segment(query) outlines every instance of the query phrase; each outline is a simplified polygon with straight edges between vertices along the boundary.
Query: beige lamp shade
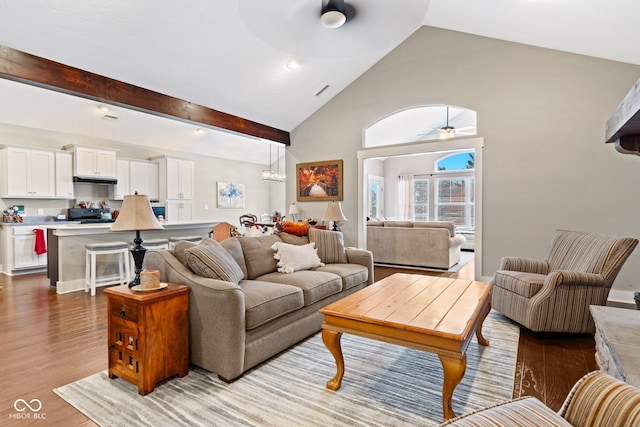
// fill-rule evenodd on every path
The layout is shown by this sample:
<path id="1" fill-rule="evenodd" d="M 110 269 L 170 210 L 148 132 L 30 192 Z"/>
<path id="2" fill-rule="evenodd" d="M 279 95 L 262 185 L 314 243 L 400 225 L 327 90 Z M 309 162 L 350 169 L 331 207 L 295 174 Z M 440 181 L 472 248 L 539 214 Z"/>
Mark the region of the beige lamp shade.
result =
<path id="1" fill-rule="evenodd" d="M 296 203 L 291 203 L 290 208 L 289 206 L 289 211 L 288 213 L 292 215 L 300 214 L 301 212 L 299 208 Z"/>
<path id="2" fill-rule="evenodd" d="M 165 229 L 158 221 L 154 214 L 150 204 L 149 197 L 145 195 L 134 194 L 125 196 L 120 212 L 116 220 L 111 227 L 109 231 L 139 231 L 161 229 Z"/>
<path id="3" fill-rule="evenodd" d="M 340 221 L 347 221 L 347 219 L 344 215 L 341 208 L 341 203 L 333 201 L 329 203 L 326 211 L 322 220 L 325 221 L 331 221 L 335 222 Z"/>

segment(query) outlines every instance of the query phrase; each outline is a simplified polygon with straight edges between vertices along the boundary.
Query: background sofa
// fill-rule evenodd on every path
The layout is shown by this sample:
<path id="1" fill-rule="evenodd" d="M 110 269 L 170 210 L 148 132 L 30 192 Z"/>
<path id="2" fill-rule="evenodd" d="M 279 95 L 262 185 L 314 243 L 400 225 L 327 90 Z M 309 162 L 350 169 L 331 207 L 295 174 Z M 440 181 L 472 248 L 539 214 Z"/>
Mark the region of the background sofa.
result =
<path id="1" fill-rule="evenodd" d="M 319 309 L 364 287 L 373 282 L 373 260 L 370 251 L 343 247 L 342 233 L 311 229 L 308 236 L 300 237 L 284 233 L 257 237 L 231 237 L 219 243 L 207 238 L 198 245 L 187 242 L 179 242 L 173 251 L 151 251 L 146 256 L 147 268 L 159 270 L 162 282 L 188 285 L 191 289 L 189 303 L 190 360 L 192 364 L 216 373 L 223 381 L 231 382 L 248 370 L 320 330 L 322 319 Z M 274 259 L 276 245 L 284 255 L 283 242 L 306 250 L 311 239 L 317 247 L 317 254 L 324 265 L 302 269 L 289 273 L 278 272 L 283 260 Z M 286 246 L 287 251 L 296 250 L 294 246 Z"/>
<path id="2" fill-rule="evenodd" d="M 455 224 L 447 221 L 431 222 L 397 221 L 372 221 L 367 221 L 367 249 L 373 253 L 374 262 L 379 263 L 394 264 L 444 269 L 450 268 L 460 261 L 460 253 L 462 245 L 466 240 L 464 236 L 456 233 Z"/>

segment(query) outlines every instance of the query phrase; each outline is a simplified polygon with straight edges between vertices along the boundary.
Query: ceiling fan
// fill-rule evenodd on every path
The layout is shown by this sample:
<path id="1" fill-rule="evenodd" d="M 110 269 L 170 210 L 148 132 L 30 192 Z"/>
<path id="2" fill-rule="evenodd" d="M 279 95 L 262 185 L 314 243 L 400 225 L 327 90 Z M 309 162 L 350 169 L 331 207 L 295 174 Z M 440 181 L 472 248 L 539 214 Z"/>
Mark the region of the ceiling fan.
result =
<path id="1" fill-rule="evenodd" d="M 448 139 L 452 138 L 457 135 L 471 134 L 475 134 L 475 128 L 472 126 L 468 126 L 456 129 L 455 127 L 449 124 L 449 105 L 446 108 L 446 122 L 445 126 L 441 127 L 439 130 L 439 139 Z M 473 132 L 464 132 L 470 130 Z"/>

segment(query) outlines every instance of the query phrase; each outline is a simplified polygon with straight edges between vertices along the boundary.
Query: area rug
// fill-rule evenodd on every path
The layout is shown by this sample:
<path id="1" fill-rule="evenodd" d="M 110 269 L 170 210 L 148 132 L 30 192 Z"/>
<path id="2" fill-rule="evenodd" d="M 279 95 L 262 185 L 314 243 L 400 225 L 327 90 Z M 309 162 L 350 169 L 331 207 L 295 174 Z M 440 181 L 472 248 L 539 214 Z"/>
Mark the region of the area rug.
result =
<path id="1" fill-rule="evenodd" d="M 316 335 L 254 369 L 232 384 L 224 383 L 214 374 L 198 368 L 193 369 L 183 378 L 175 377 L 162 382 L 148 395 L 140 397 L 136 387 L 121 379 L 109 380 L 106 370 L 53 391 L 100 426 L 381 426 L 437 426 L 442 420 L 442 368 L 438 357 L 433 354 L 345 334 L 341 339 L 345 361 L 345 373 L 341 388 L 336 392 L 326 389 L 325 383 L 335 375 L 335 362 L 322 342 L 320 333 Z M 486 319 L 483 334 L 491 342 L 488 347 L 478 345 L 474 338 L 468 349 L 466 374 L 453 393 L 453 410 L 458 415 L 511 398 L 513 388 L 519 331 L 518 327 L 498 313 L 492 311 Z"/>

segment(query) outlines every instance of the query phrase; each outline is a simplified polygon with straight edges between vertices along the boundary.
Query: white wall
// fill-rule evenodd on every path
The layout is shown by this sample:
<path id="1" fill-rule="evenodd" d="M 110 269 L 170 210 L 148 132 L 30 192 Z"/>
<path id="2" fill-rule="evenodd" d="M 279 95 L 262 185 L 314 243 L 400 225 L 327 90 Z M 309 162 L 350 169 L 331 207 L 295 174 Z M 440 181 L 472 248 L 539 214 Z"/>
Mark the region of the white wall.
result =
<path id="1" fill-rule="evenodd" d="M 287 153 L 288 172 L 292 174 L 295 163 L 344 158 L 344 211 L 349 221 L 342 226 L 348 244 L 358 241 L 356 219 L 358 209 L 356 152 L 362 149 L 362 130 L 391 113 L 413 106 L 436 103 L 458 105 L 478 112 L 478 136 L 484 137 L 483 166 L 483 237 L 481 276 L 491 277 L 503 255 L 545 257 L 555 228 L 566 228 L 640 237 L 640 224 L 637 220 L 640 198 L 637 183 L 640 178 L 640 157 L 618 154 L 612 145 L 604 143 L 604 124 L 640 75 L 640 66 L 604 60 L 428 27 L 422 27 L 292 132 L 292 144 Z M 621 272 L 613 288 L 627 291 L 640 289 L 640 252 L 638 248 Z M 295 200 L 295 181 L 287 184 L 288 200 Z M 320 212 L 325 204 L 307 203 L 309 211 Z"/>
<path id="2" fill-rule="evenodd" d="M 261 180 L 261 170 L 267 168 L 260 165 L 192 154 L 186 150 L 162 151 L 116 141 L 85 137 L 77 135 L 46 131 L 0 123 L 0 144 L 12 144 L 60 149 L 65 145 L 73 143 L 119 149 L 117 155 L 124 158 L 147 159 L 152 156 L 165 154 L 195 160 L 195 219 L 201 219 L 217 221 L 226 221 L 239 226 L 239 216 L 245 213 L 253 213 L 257 215 L 285 209 L 284 184 Z M 0 199 L 0 211 L 15 204 L 25 205 L 26 215 L 35 216 L 39 209 L 43 209 L 45 215 L 55 215 L 59 213 L 66 213 L 66 209 L 72 206 L 73 201 L 28 199 Z M 245 184 L 246 196 L 244 209 L 217 209 L 216 186 L 217 181 L 235 182 Z M 108 186 L 100 185 L 74 184 L 75 199 L 98 201 L 108 198 Z M 119 208 L 121 202 L 109 201 L 113 210 Z"/>

